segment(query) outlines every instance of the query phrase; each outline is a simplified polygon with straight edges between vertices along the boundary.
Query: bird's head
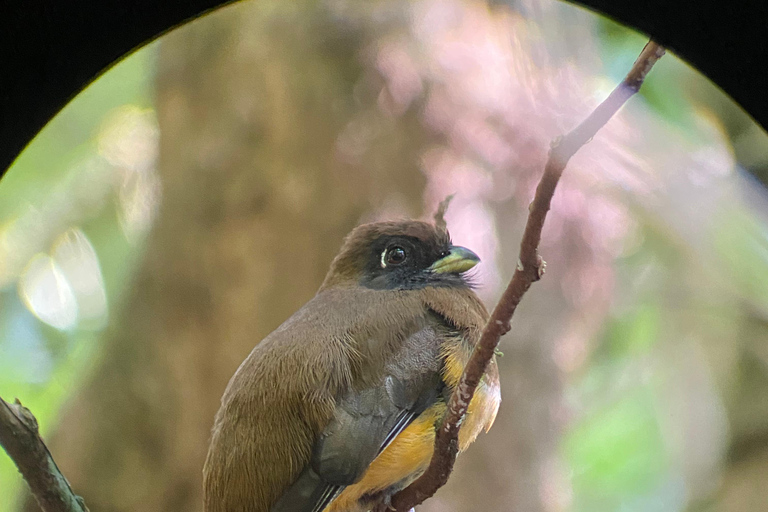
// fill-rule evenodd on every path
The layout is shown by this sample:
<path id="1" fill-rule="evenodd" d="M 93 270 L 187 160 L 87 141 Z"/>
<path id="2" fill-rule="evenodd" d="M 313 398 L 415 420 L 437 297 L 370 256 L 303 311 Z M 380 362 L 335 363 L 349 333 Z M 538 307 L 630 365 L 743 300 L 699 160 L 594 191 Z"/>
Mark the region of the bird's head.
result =
<path id="1" fill-rule="evenodd" d="M 391 221 L 366 224 L 357 227 L 347 236 L 339 253 L 334 260 L 321 288 L 356 285 L 371 289 L 404 290 L 436 286 L 468 287 L 464 273 L 479 262 L 478 256 L 467 248 L 452 245 L 449 233 L 443 227 L 420 221 Z"/>

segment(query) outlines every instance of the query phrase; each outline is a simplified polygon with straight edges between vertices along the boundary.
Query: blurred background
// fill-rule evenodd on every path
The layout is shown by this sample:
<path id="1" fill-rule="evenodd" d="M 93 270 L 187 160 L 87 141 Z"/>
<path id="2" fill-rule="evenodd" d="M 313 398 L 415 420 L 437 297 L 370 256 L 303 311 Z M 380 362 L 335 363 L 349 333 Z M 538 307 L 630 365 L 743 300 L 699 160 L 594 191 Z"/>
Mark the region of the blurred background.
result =
<path id="1" fill-rule="evenodd" d="M 469 0 L 263 0 L 234 3 L 173 31 L 121 61 L 74 99 L 31 143 L 0 183 L 0 396 L 19 399 L 34 412 L 62 470 L 93 511 L 201 512 L 201 470 L 214 413 L 228 379 L 253 346 L 314 294 L 345 233 L 359 223 L 376 219 L 429 216 L 446 194 L 457 193 L 446 218 L 454 240 L 480 254 L 479 293 L 491 307 L 513 271 L 527 208 L 553 138 L 575 126 L 623 78 L 647 38 L 584 9 L 552 0 L 473 1 Z M 424 512 L 503 511 L 762 511 L 768 503 L 768 262 L 768 136 L 713 84 L 670 53 L 657 64 L 642 90 L 569 164 L 545 227 L 541 252 L 548 263 L 546 276 L 525 297 L 499 349 L 503 402 L 494 428 L 461 457 L 449 484 L 417 510 Z M 35 511 L 9 458 L 0 454 L 0 512 Z"/>

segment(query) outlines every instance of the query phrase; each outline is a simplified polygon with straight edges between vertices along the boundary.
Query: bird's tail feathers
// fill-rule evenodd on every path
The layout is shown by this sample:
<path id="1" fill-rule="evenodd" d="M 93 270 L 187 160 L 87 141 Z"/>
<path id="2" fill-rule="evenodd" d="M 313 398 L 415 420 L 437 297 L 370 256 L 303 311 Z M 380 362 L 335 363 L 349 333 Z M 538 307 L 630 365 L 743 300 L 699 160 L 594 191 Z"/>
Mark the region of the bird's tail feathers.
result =
<path id="1" fill-rule="evenodd" d="M 343 490 L 345 486 L 328 484 L 312 469 L 310 464 L 305 469 L 272 508 L 270 512 L 322 512 Z"/>

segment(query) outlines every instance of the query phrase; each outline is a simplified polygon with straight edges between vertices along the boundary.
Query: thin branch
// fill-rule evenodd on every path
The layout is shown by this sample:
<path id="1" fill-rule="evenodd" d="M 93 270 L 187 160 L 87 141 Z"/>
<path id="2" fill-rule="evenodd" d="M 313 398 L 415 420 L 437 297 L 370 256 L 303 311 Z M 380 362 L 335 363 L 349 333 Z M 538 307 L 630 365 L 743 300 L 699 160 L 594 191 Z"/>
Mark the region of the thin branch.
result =
<path id="1" fill-rule="evenodd" d="M 29 486 L 43 512 L 89 512 L 83 500 L 73 492 L 68 482 L 58 468 L 47 447 L 40 436 L 37 421 L 30 411 L 17 400 L 12 405 L 0 398 L 0 444 L 14 462 Z"/>
<path id="2" fill-rule="evenodd" d="M 518 265 L 508 286 L 498 302 L 464 371 L 459 384 L 452 394 L 442 427 L 437 431 L 433 457 L 425 473 L 405 489 L 393 496 L 390 507 L 397 511 L 405 512 L 430 497 L 445 484 L 453 468 L 458 449 L 458 433 L 469 404 L 500 339 L 510 328 L 510 321 L 523 296 L 533 283 L 541 278 L 545 270 L 545 263 L 537 253 L 542 230 L 557 184 L 569 159 L 603 127 L 630 97 L 638 91 L 651 68 L 663 56 L 665 49 L 651 40 L 646 45 L 627 76 L 595 110 L 579 125 L 569 133 L 553 142 L 545 168 L 529 210 L 529 214 L 522 240 Z"/>

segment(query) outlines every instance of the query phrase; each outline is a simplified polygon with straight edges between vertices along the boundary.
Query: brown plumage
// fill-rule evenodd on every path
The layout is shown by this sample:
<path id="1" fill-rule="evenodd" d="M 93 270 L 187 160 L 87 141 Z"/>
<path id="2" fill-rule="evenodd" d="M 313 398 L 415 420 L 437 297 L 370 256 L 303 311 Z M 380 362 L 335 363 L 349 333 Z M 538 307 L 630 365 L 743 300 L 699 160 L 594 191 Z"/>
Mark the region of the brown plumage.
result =
<path id="1" fill-rule="evenodd" d="M 350 232 L 316 296 L 256 346 L 231 379 L 217 414 L 203 476 L 206 512 L 358 512 L 368 510 L 411 481 L 424 470 L 431 456 L 435 429 L 442 419 L 446 402 L 487 319 L 487 311 L 461 275 L 479 260 L 468 250 L 452 246 L 445 227 L 417 221 L 366 224 Z M 465 449 L 482 429 L 490 429 L 500 403 L 496 362 L 492 361 L 473 401 L 460 433 L 460 449 Z"/>

